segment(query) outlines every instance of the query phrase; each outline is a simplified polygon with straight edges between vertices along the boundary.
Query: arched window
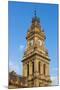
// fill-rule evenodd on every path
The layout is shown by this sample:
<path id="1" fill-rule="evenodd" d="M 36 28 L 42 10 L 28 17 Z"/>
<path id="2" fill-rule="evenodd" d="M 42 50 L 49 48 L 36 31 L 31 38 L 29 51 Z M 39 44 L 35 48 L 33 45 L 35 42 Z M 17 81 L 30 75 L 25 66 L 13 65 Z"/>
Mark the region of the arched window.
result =
<path id="1" fill-rule="evenodd" d="M 42 63 L 38 62 L 38 70 L 40 74 L 40 70 L 41 64 Z"/>
<path id="2" fill-rule="evenodd" d="M 45 76 L 46 70 L 46 64 L 43 64 L 43 73 Z"/>
<path id="3" fill-rule="evenodd" d="M 27 76 L 29 76 L 29 64 L 27 64 Z"/>
<path id="4" fill-rule="evenodd" d="M 32 62 L 32 74 L 34 74 L 34 62 Z"/>

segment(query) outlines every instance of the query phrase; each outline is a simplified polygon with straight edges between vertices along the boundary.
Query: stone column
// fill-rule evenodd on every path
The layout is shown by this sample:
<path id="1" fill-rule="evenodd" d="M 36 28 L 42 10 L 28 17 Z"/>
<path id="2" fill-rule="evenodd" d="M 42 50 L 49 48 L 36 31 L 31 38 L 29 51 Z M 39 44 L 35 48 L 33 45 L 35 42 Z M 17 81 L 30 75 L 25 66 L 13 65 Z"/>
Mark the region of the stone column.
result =
<path id="1" fill-rule="evenodd" d="M 38 74 L 38 60 L 36 60 L 38 59 L 34 60 L 34 72 L 36 73 L 34 73 L 36 77 Z"/>
<path id="2" fill-rule="evenodd" d="M 50 65 L 48 63 L 48 75 L 50 75 L 50 71 L 49 68 L 50 70 Z"/>
<path id="3" fill-rule="evenodd" d="M 32 78 L 32 62 L 30 60 L 29 65 L 29 78 L 27 79 L 31 80 Z"/>
<path id="4" fill-rule="evenodd" d="M 49 76 L 49 64 L 46 64 L 46 75 Z"/>
<path id="5" fill-rule="evenodd" d="M 43 74 L 43 63 L 41 61 L 40 68 L 40 74 L 44 75 Z"/>
<path id="6" fill-rule="evenodd" d="M 32 62 L 30 60 L 29 65 L 29 75 L 32 75 Z"/>
<path id="7" fill-rule="evenodd" d="M 34 87 L 39 87 L 39 81 L 40 80 L 36 79 L 34 81 Z"/>
<path id="8" fill-rule="evenodd" d="M 27 77 L 27 64 L 23 64 L 23 76 Z"/>

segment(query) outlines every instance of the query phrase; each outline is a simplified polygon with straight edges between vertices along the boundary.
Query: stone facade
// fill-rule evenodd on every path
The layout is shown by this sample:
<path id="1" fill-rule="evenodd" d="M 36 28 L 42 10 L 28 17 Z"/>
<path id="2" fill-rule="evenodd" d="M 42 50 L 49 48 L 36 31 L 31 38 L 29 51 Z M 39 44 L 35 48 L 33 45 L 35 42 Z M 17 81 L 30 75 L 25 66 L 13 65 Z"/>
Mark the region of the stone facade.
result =
<path id="1" fill-rule="evenodd" d="M 22 77 L 21 75 L 17 75 L 15 71 L 11 71 L 10 73 L 9 71 L 9 84 L 8 88 L 10 89 L 21 88 L 26 88 L 27 87 L 26 84 L 26 77 Z"/>
<path id="2" fill-rule="evenodd" d="M 22 59 L 23 67 L 23 75 L 21 76 L 19 76 L 13 71 L 9 73 L 9 88 L 18 88 L 33 87 L 39 87 L 46 86 L 50 86 L 52 81 L 51 82 L 50 75 L 50 70 L 49 72 L 50 68 L 50 59 L 48 53 L 48 51 L 45 46 L 45 42 L 46 36 L 44 32 L 41 27 L 39 18 L 36 16 L 36 12 L 35 14 L 35 17 L 32 18 L 32 23 L 27 33 L 26 40 L 27 38 L 27 47 L 24 53 L 23 60 Z"/>
<path id="3" fill-rule="evenodd" d="M 51 83 L 50 75 L 49 71 L 50 67 L 49 68 L 50 63 L 50 59 L 48 55 L 48 52 L 45 46 L 45 41 L 46 37 L 44 32 L 41 27 L 39 18 L 36 16 L 36 13 L 34 18 L 32 18 L 32 23 L 27 33 L 26 40 L 27 38 L 27 47 L 25 53 L 24 51 L 24 56 L 22 61 L 23 63 L 23 76 L 26 77 L 27 83 L 27 87 L 34 87 L 45 86 L 49 86 Z"/>

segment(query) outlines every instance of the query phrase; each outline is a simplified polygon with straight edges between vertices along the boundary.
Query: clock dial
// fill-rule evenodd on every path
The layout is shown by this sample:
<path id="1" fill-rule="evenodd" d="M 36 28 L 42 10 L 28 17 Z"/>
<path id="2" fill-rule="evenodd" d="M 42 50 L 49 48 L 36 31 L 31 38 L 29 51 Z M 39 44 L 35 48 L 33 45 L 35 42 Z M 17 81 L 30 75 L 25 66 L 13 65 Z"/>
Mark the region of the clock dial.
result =
<path id="1" fill-rule="evenodd" d="M 30 46 L 33 46 L 33 40 L 30 41 Z"/>
<path id="2" fill-rule="evenodd" d="M 38 40 L 40 47 L 42 45 L 42 41 L 40 40 Z"/>

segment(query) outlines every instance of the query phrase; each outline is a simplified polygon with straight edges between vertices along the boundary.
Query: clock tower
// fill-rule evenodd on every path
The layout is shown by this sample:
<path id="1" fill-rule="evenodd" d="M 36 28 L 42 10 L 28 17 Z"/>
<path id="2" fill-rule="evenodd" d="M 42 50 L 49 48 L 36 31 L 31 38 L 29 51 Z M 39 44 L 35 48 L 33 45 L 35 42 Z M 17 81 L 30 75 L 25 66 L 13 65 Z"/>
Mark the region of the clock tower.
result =
<path id="1" fill-rule="evenodd" d="M 35 10 L 35 14 L 33 18 L 32 19 L 32 23 L 27 33 L 26 39 L 27 41 L 27 47 L 24 53 L 23 60 L 22 59 L 23 65 L 23 76 L 26 77 L 27 87 L 34 87 L 45 86 L 49 86 L 51 83 L 50 75 L 49 71 L 50 67 L 49 69 L 50 61 L 50 59 L 48 55 L 48 52 L 45 46 L 45 41 L 46 37 L 44 32 L 41 27 L 40 23 L 40 19 L 36 16 L 36 12 Z"/>

